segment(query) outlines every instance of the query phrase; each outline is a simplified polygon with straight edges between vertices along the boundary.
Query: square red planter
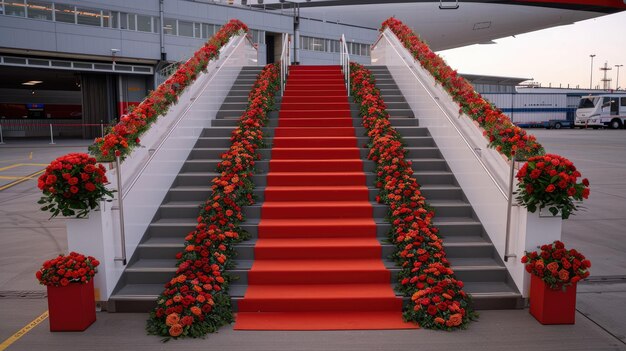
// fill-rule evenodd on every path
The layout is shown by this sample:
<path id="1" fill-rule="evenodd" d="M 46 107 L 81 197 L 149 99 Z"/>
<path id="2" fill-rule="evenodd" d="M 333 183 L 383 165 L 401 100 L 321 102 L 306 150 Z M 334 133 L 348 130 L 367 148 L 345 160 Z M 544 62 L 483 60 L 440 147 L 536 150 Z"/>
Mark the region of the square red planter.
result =
<path id="1" fill-rule="evenodd" d="M 542 324 L 575 324 L 576 292 L 576 284 L 567 287 L 566 292 L 561 289 L 555 290 L 549 288 L 542 279 L 535 275 L 531 275 L 530 300 L 530 313 Z"/>
<path id="2" fill-rule="evenodd" d="M 82 331 L 88 328 L 96 319 L 94 290 L 93 279 L 86 284 L 81 284 L 73 283 L 63 287 L 47 286 L 50 331 Z"/>

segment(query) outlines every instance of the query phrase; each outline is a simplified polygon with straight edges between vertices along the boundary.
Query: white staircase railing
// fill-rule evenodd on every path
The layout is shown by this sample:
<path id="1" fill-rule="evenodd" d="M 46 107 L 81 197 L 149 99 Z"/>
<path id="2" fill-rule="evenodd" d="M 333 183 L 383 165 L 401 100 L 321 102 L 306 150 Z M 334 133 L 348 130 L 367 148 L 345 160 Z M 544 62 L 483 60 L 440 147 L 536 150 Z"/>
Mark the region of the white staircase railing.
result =
<path id="1" fill-rule="evenodd" d="M 244 34 L 233 38 L 221 48 L 218 58 L 209 63 L 205 72 L 201 73 L 196 80 L 178 99 L 178 103 L 170 108 L 166 115 L 160 117 L 142 137 L 141 146 L 133 150 L 121 165 L 122 194 L 115 194 L 122 197 L 125 214 L 122 225 L 120 218 L 119 207 L 116 203 L 102 202 L 99 211 L 92 211 L 87 219 L 67 219 L 68 246 L 70 251 L 77 251 L 97 257 L 101 263 L 95 282 L 97 301 L 107 301 L 124 270 L 122 246 L 130 258 L 133 254 L 193 147 L 204 129 L 210 126 L 242 67 L 256 65 L 257 51 Z M 117 170 L 110 166 L 108 172 L 111 188 L 117 188 Z M 125 238 L 121 240 L 121 229 L 123 225 Z"/>
<path id="2" fill-rule="evenodd" d="M 348 96 L 350 96 L 350 57 L 348 48 L 347 43 L 345 39 L 345 35 L 343 33 L 340 39 L 340 62 L 347 90 Z"/>
<path id="3" fill-rule="evenodd" d="M 290 45 L 291 38 L 289 34 L 283 32 L 282 39 L 282 48 L 280 62 L 280 75 L 281 81 L 280 85 L 281 89 L 281 98 L 284 94 L 285 86 L 288 74 L 289 74 L 289 68 L 291 64 L 291 52 Z"/>
<path id="4" fill-rule="evenodd" d="M 488 235 L 504 262 L 516 286 L 524 296 L 528 296 L 530 278 L 520 260 L 525 251 L 534 251 L 537 246 L 560 239 L 562 221 L 560 217 L 543 217 L 536 213 L 530 213 L 524 208 L 514 205 L 509 192 L 511 167 L 509 162 L 495 150 L 488 147 L 488 142 L 474 121 L 464 114 L 459 114 L 459 106 L 452 98 L 436 81 L 433 76 L 420 65 L 390 30 L 386 29 L 372 48 L 371 58 L 372 64 L 387 66 L 399 88 L 419 120 L 421 126 L 427 127 Z M 514 258 L 507 261 L 507 255 Z"/>

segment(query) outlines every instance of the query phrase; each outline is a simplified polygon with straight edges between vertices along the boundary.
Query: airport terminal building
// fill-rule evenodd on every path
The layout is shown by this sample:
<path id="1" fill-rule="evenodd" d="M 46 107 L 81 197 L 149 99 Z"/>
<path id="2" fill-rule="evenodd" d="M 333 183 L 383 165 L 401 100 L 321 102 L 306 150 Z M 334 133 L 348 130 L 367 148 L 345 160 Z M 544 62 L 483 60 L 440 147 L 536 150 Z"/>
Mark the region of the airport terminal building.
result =
<path id="1" fill-rule="evenodd" d="M 377 34 L 377 29 L 298 17 L 292 7 L 268 9 L 214 2 L 181 0 L 167 1 L 144 0 L 136 1 L 46 1 L 20 0 L 14 1 L 0 1 L 0 110 L 5 136 L 43 136 L 51 134 L 46 124 L 54 123 L 54 135 L 91 138 L 101 134 L 101 124 L 107 125 L 127 110 L 128 106 L 137 104 L 176 67 L 176 63 L 184 61 L 225 23 L 232 18 L 240 19 L 250 27 L 252 40 L 258 45 L 258 65 L 274 62 L 280 57 L 282 33 L 297 34 L 294 60 L 315 64 L 339 64 L 339 37 L 345 34 L 354 61 L 369 62 L 369 49 Z"/>

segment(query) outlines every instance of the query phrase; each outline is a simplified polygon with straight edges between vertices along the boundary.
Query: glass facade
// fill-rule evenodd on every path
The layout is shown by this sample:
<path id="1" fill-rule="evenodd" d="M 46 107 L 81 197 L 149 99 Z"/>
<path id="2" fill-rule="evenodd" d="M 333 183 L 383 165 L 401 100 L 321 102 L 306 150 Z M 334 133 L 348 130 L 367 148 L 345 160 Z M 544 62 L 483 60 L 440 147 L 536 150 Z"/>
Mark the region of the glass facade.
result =
<path id="1" fill-rule="evenodd" d="M 152 33 L 158 33 L 162 29 L 164 34 L 168 35 L 181 36 L 203 39 L 207 39 L 214 35 L 221 27 L 221 25 L 186 21 L 169 18 L 164 19 L 163 27 L 161 27 L 160 18 L 153 16 L 71 5 L 49 1 L 33 0 L 0 0 L 0 15 L 12 16 L 74 24 Z M 265 31 L 251 30 L 251 36 L 255 43 L 264 43 Z"/>
<path id="2" fill-rule="evenodd" d="M 325 52 L 336 53 L 340 52 L 340 44 L 339 40 L 319 38 L 312 37 L 306 36 L 300 36 L 300 48 L 304 50 L 316 51 Z M 366 56 L 370 56 L 370 45 L 366 44 L 350 42 L 348 45 L 348 50 L 351 55 Z"/>

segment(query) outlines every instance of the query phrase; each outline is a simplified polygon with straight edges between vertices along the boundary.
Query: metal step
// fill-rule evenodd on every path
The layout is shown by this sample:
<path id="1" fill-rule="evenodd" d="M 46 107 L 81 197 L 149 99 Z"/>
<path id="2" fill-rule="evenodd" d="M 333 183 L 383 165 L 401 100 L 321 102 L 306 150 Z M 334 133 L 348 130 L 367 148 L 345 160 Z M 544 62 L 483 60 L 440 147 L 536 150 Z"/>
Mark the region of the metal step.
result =
<path id="1" fill-rule="evenodd" d="M 426 128 L 420 126 L 386 67 L 376 67 L 374 71 L 388 105 L 392 124 L 400 132 L 407 147 L 415 176 L 428 203 L 435 211 L 434 224 L 443 238 L 447 255 L 458 278 L 465 283 L 465 291 L 471 294 L 477 309 L 521 308 L 523 300 L 512 284 L 509 275 L 460 188 Z M 211 194 L 210 186 L 222 153 L 229 147 L 231 134 L 246 106 L 249 89 L 260 69 L 255 67 L 242 70 L 211 128 L 205 129 L 181 170 L 128 266 L 109 304 L 109 310 L 133 312 L 146 311 L 155 306 L 155 300 L 176 269 L 175 255 L 182 250 L 184 237 L 195 228 L 200 207 Z M 252 239 L 237 246 L 236 267 L 228 272 L 232 277 L 230 292 L 235 312 L 247 288 L 247 273 L 252 265 L 262 207 L 266 176 L 269 171 L 273 130 L 277 122 L 275 118 L 263 131 L 268 148 L 259 151 L 262 158 L 256 165 L 258 174 L 254 175 L 256 204 L 243 209 L 247 219 L 240 227 L 249 233 Z M 391 283 L 396 283 L 398 269 L 390 258 L 395 248 L 386 241 L 391 225 L 385 220 L 388 210 L 386 206 L 373 203 L 374 219 L 377 225 L 377 236 L 382 246 L 381 255 L 392 274 Z M 369 199 L 373 202 L 379 191 L 373 187 L 375 182 L 374 163 L 366 160 L 368 151 L 364 146 L 370 141 L 360 123 L 360 118 L 355 115 L 355 127 L 369 191 Z M 404 298 L 405 304 L 411 301 Z"/>
<path id="2" fill-rule="evenodd" d="M 163 290 L 163 286 L 172 276 L 176 269 L 175 255 L 182 250 L 185 236 L 196 228 L 197 218 L 201 206 L 211 193 L 210 180 L 218 174 L 214 173 L 220 160 L 219 156 L 231 146 L 230 135 L 237 124 L 236 121 L 226 123 L 213 123 L 213 128 L 206 128 L 202 133 L 188 159 L 184 164 L 179 175 L 170 189 L 143 237 L 135 253 L 131 258 L 106 308 L 112 311 L 127 312 L 147 311 L 155 305 L 156 298 Z M 217 122 L 227 116 L 240 116 L 247 106 L 249 91 L 263 67 L 244 67 L 240 73 L 217 114 Z M 257 165 L 259 169 L 267 168 L 267 163 Z M 264 132 L 270 133 L 271 128 L 265 128 Z"/>
<path id="3" fill-rule="evenodd" d="M 412 163 L 415 178 L 421 186 L 422 193 L 435 212 L 434 224 L 440 231 L 448 257 L 457 277 L 465 283 L 465 291 L 472 295 L 475 309 L 503 309 L 524 308 L 523 298 L 516 288 L 507 270 L 485 232 L 481 223 L 477 220 L 471 207 L 453 175 L 428 132 L 426 128 L 407 126 L 395 127 L 401 134 L 409 152 L 407 156 Z M 404 101 L 388 69 L 382 66 L 368 66 L 372 70 L 383 98 L 389 107 L 398 109 L 409 106 L 395 103 Z M 387 267 L 394 273 L 393 262 Z M 391 249 L 383 247 L 386 253 Z"/>

